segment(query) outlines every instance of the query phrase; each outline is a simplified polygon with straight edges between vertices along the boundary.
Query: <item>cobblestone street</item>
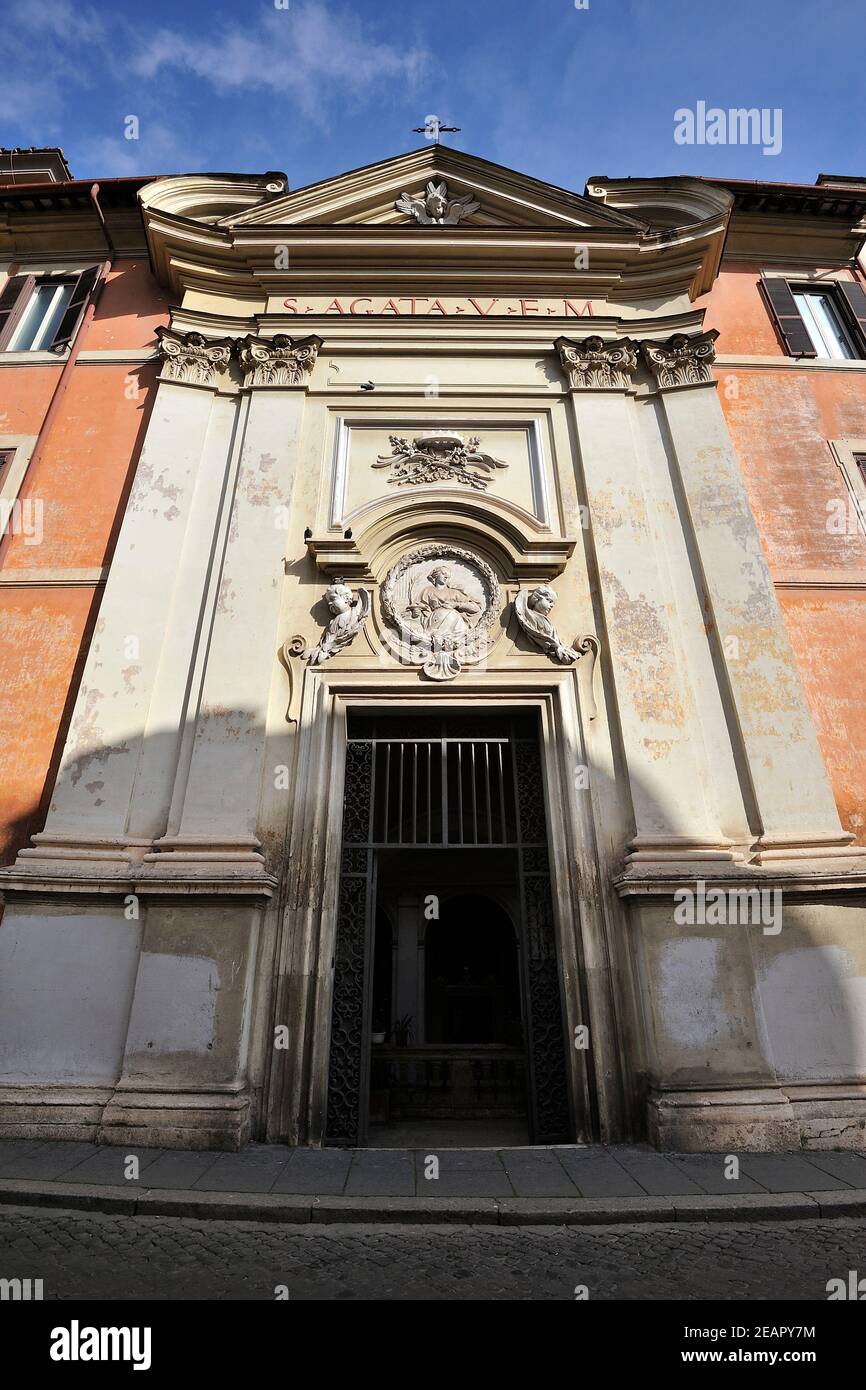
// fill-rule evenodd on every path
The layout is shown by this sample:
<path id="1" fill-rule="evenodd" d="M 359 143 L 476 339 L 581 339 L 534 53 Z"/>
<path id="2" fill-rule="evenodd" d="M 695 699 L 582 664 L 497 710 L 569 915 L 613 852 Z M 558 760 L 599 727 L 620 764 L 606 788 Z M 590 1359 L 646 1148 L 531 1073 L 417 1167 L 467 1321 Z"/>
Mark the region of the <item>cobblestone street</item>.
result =
<path id="1" fill-rule="evenodd" d="M 832 1221 L 518 1228 L 367 1226 L 290 1227 L 263 1223 L 120 1216 L 4 1207 L 0 1211 L 0 1278 L 42 1278 L 45 1299 L 232 1299 L 273 1300 L 278 1286 L 286 1286 L 290 1300 L 424 1300 L 447 1299 L 574 1300 L 576 1285 L 586 1285 L 592 1300 L 727 1299 L 826 1300 L 826 1280 L 865 1266 L 866 1221 L 857 1218 Z"/>

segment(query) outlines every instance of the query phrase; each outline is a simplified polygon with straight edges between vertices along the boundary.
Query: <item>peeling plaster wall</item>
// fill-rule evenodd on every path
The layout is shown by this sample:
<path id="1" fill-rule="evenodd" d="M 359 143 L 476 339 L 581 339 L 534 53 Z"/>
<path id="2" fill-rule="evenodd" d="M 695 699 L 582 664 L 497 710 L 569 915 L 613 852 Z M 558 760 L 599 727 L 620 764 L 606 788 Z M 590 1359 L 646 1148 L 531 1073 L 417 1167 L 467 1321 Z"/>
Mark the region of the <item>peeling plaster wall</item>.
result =
<path id="1" fill-rule="evenodd" d="M 678 927 L 663 904 L 636 909 L 640 943 L 639 955 L 649 1027 L 651 1081 L 672 1086 L 783 1085 L 824 1081 L 860 1083 L 866 1071 L 866 909 L 863 905 L 813 904 L 782 900 L 781 931 L 765 933 L 760 923 Z"/>
<path id="2" fill-rule="evenodd" d="M 761 264 L 724 266 L 710 294 L 697 302 L 706 308 L 706 326 L 719 329 L 718 352 L 730 356 L 779 358 L 779 369 L 738 361 L 735 366 L 716 365 L 719 396 L 729 426 L 829 772 L 843 826 L 866 844 L 866 679 L 863 657 L 866 628 L 866 533 L 857 525 L 840 534 L 828 528 L 828 506 L 848 505 L 849 489 L 828 441 L 866 438 L 866 372 L 857 367 L 846 369 L 798 366 L 785 356 L 760 289 Z M 813 267 L 829 279 L 833 272 L 825 268 Z"/>

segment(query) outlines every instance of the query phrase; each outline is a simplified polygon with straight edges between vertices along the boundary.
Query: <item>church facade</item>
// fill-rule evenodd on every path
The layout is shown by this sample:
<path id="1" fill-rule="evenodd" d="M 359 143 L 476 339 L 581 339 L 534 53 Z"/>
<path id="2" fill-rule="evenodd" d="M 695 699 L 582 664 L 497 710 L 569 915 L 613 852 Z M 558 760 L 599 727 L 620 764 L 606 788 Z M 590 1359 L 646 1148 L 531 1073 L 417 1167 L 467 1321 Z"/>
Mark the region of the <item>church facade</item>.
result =
<path id="1" fill-rule="evenodd" d="M 862 661 L 866 572 L 866 302 L 856 258 L 865 232 L 866 186 L 838 179 L 799 189 L 684 178 L 592 180 L 580 196 L 448 148 L 431 146 L 294 192 L 281 174 L 125 179 L 93 196 L 70 180 L 42 194 L 7 189 L 6 287 L 0 297 L 0 405 L 33 415 L 0 436 L 10 519 L 0 563 L 10 785 L 0 947 L 0 1133 L 231 1150 L 252 1138 L 311 1145 L 372 1143 L 401 1125 L 490 1123 L 535 1144 L 648 1138 L 665 1149 L 862 1147 L 866 1123 L 866 886 Z M 31 330 L 52 295 L 69 334 L 40 342 Z M 45 502 L 44 536 L 28 547 L 26 500 Z M 83 487 L 70 466 L 79 447 L 92 467 Z M 38 725 L 42 690 L 55 713 Z"/>

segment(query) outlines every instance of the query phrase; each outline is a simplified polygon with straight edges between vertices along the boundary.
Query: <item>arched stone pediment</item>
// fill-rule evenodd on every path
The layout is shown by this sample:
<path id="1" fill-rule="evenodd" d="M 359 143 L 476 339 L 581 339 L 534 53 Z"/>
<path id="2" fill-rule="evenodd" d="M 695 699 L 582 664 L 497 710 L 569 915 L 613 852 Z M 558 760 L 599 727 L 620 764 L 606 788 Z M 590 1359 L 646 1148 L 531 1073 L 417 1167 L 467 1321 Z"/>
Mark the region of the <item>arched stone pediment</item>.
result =
<path id="1" fill-rule="evenodd" d="M 307 548 L 324 575 L 381 580 L 386 569 L 405 547 L 427 541 L 448 539 L 459 545 L 470 545 L 484 553 L 506 580 L 550 579 L 562 572 L 576 545 L 575 538 L 555 533 L 539 524 L 509 501 L 486 494 L 467 495 L 441 491 L 433 495 L 377 499 L 354 517 L 350 537 L 337 533 L 310 538 Z"/>
<path id="2" fill-rule="evenodd" d="M 559 188 L 450 147 L 431 144 L 417 150 L 278 196 L 270 202 L 226 214 L 221 224 L 240 228 L 281 223 L 288 225 L 413 225 L 416 219 L 406 207 L 398 207 L 403 194 L 422 199 L 428 184 L 446 184 L 450 195 L 466 197 L 474 205 L 464 221 L 475 226 L 584 228 L 624 226 L 635 232 L 646 226 L 635 215 L 611 210 L 589 198 Z"/>
<path id="3" fill-rule="evenodd" d="M 500 296 L 522 279 L 537 295 L 615 297 L 626 300 L 669 299 L 686 291 L 692 298 L 708 289 L 718 264 L 732 198 L 693 179 L 647 180 L 640 186 L 643 203 L 613 183 L 597 180 L 580 195 L 458 150 L 434 144 L 290 192 L 285 175 L 187 175 L 157 179 L 140 191 L 149 251 L 159 281 L 180 297 L 186 290 L 241 297 L 250 304 L 276 302 L 296 293 L 364 295 L 380 280 L 384 263 L 394 292 L 425 280 L 438 284 L 447 271 L 448 283 L 473 295 L 482 283 L 486 294 Z M 431 190 L 445 188 L 443 207 L 428 205 Z"/>

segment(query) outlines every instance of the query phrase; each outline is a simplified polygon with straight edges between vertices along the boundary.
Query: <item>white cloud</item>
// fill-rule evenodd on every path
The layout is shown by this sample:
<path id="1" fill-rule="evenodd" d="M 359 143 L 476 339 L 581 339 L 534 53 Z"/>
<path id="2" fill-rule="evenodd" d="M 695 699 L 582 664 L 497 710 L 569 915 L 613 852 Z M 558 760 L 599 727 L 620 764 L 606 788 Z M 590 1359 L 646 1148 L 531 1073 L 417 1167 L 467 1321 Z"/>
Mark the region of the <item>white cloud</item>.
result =
<path id="1" fill-rule="evenodd" d="M 5 125 L 2 144 L 74 143 L 70 152 L 76 173 L 84 166 L 104 176 L 196 169 L 214 163 L 226 120 L 232 120 L 233 141 L 261 133 L 269 147 L 291 132 L 327 128 L 331 119 L 355 119 L 390 92 L 402 100 L 417 85 L 430 64 L 424 48 L 381 41 L 369 20 L 347 8 L 315 0 L 291 0 L 287 10 L 264 6 L 245 23 L 214 18 L 207 27 L 181 18 L 174 27 L 153 28 L 144 10 L 140 21 L 71 0 L 6 0 L 4 35 L 5 80 L 0 85 L 0 117 Z M 265 95 L 279 115 L 251 132 L 251 116 L 243 99 Z M 141 120 L 141 140 L 124 140 L 124 120 L 133 113 Z M 211 101 L 200 99 L 202 81 L 216 94 Z"/>
<path id="2" fill-rule="evenodd" d="M 141 122 L 138 140 L 127 140 L 120 129 L 116 136 L 104 136 L 80 143 L 77 150 L 76 163 L 83 176 L 104 178 L 143 175 L 154 175 L 175 172 L 192 172 L 201 169 L 203 162 L 201 156 L 179 139 L 173 131 L 162 125 L 150 123 L 145 117 Z"/>
<path id="3" fill-rule="evenodd" d="M 193 41 L 177 30 L 161 29 L 133 54 L 131 69 L 142 77 L 153 78 L 166 67 L 186 71 L 210 83 L 219 92 L 266 89 L 294 100 L 309 119 L 322 123 L 325 103 L 359 97 L 383 82 L 413 85 L 419 80 L 427 64 L 427 55 L 419 48 L 405 50 L 370 38 L 357 14 L 312 3 L 293 3 L 289 9 L 266 14 L 256 27 L 229 26 L 210 42 L 197 35 Z"/>
<path id="4" fill-rule="evenodd" d="M 97 12 L 87 7 L 73 5 L 67 0 L 13 0 L 6 6 L 3 17 L 3 55 L 5 75 L 0 87 L 0 117 L 14 127 L 27 131 L 29 144 L 57 134 L 70 99 L 76 91 L 93 85 L 110 46 L 104 24 Z"/>

